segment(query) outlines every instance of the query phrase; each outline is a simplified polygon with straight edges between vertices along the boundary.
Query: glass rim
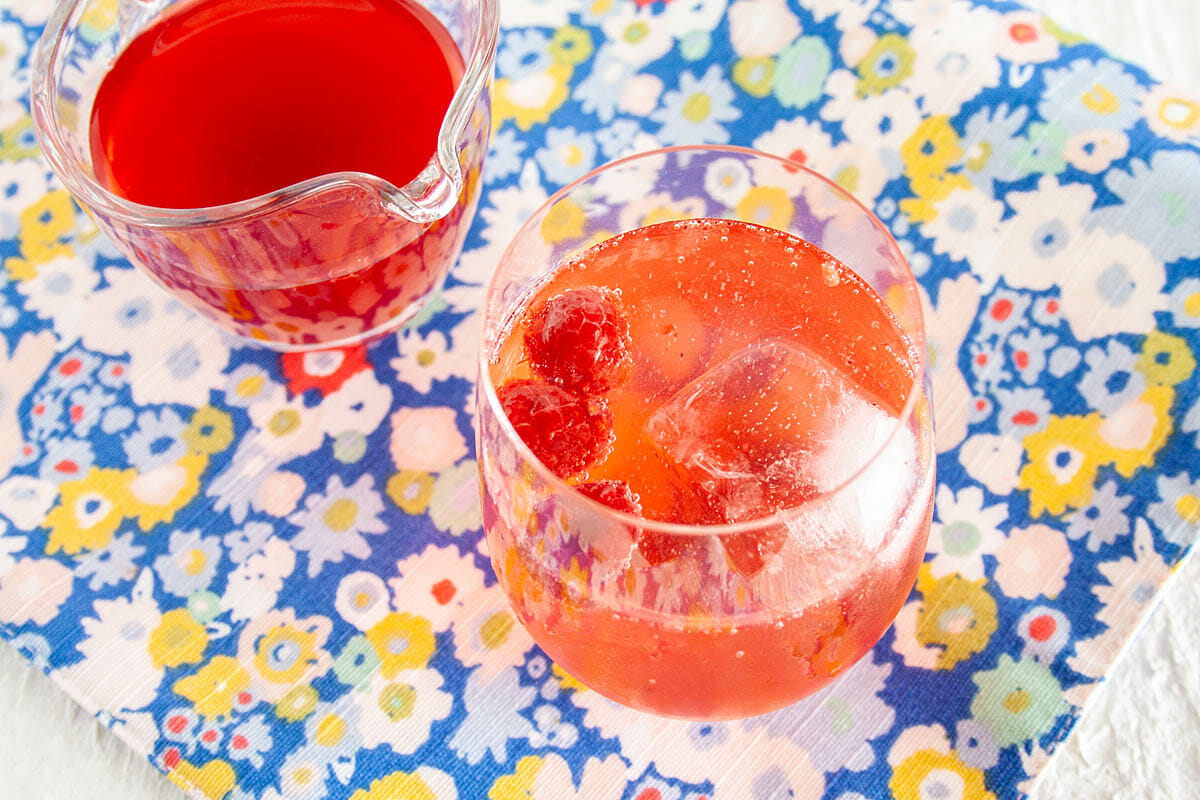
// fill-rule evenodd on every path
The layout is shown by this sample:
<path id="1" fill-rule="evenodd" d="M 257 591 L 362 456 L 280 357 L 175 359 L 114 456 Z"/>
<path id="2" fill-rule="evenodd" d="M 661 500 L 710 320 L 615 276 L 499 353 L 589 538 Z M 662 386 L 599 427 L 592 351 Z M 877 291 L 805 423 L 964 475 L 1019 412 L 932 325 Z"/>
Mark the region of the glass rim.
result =
<path id="1" fill-rule="evenodd" d="M 168 208 L 135 203 L 106 189 L 78 163 L 61 132 L 52 91 L 53 80 L 52 65 L 57 62 L 70 19 L 85 0 L 70 0 L 56 4 L 33 53 L 30 100 L 33 129 L 46 159 L 66 187 L 78 200 L 110 217 L 139 226 L 161 228 L 197 227 L 253 217 L 339 186 L 368 187 L 398 206 L 413 206 L 404 213 L 423 208 L 413 197 L 439 182 L 425 177 L 433 170 L 451 183 L 450 198 L 456 198 L 464 181 L 456 150 L 465 133 L 475 102 L 490 80 L 499 38 L 499 0 L 478 0 L 481 17 L 474 33 L 472 54 L 443 118 L 432 157 L 417 175 L 402 188 L 369 172 L 345 171 L 315 176 L 257 196 L 220 205 L 190 208 Z"/>
<path id="2" fill-rule="evenodd" d="M 505 437 L 514 442 L 519 456 L 530 463 L 537 474 L 555 490 L 569 492 L 586 507 L 628 526 L 664 534 L 686 536 L 720 536 L 758 530 L 780 524 L 823 501 L 840 493 L 856 481 L 892 443 L 914 411 L 927 375 L 924 315 L 917 280 L 890 231 L 861 201 L 827 177 L 795 161 L 749 148 L 733 145 L 678 145 L 639 152 L 600 165 L 553 193 L 521 226 L 509 242 L 485 288 L 479 353 L 477 395 L 484 397 L 499 423 Z M 914 320 L 918 342 L 909 342 L 917 361 L 907 398 L 896 423 L 881 444 L 857 470 L 834 487 L 799 504 L 780 509 L 769 515 L 741 522 L 712 525 L 675 523 L 649 519 L 612 508 L 578 491 L 546 466 L 520 437 L 502 409 L 490 372 L 491 348 L 487 347 L 487 315 L 491 300 L 497 289 L 502 266 L 507 262 L 518 240 L 529 233 L 533 222 L 577 188 L 602 173 L 639 159 L 679 152 L 714 152 L 775 161 L 826 184 L 840 196 L 853 203 L 884 236 L 893 256 L 903 268 L 904 280 L 915 297 Z M 852 266 L 845 265 L 857 274 Z"/>

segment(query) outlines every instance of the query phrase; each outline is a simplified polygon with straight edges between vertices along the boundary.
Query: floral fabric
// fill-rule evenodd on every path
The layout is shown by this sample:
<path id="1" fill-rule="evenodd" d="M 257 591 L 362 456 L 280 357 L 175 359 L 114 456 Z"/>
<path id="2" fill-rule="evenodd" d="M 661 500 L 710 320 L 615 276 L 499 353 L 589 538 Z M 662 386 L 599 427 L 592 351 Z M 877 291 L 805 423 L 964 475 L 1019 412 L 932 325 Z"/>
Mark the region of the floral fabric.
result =
<path id="1" fill-rule="evenodd" d="M 0 14 L 0 633 L 61 687 L 197 798 L 702 800 L 1022 797 L 1200 529 L 1200 103 L 1010 2 L 944 0 L 506 0 L 484 197 L 464 255 L 446 287 L 402 333 L 370 346 L 284 357 L 224 338 L 126 264 L 50 175 L 32 137 L 27 101 L 30 50 L 51 5 L 47 0 L 7 0 Z M 702 142 L 750 145 L 808 164 L 850 189 L 892 229 L 924 288 L 936 409 L 939 487 L 928 555 L 911 599 L 875 651 L 815 697 L 767 717 L 719 724 L 665 721 L 613 706 L 548 663 L 510 615 L 483 550 L 472 442 L 476 329 L 482 286 L 517 226 L 557 187 L 604 161 L 649 146 Z M 647 196 L 628 186 L 640 219 L 657 219 L 687 198 Z M 95 0 L 87 22 L 100 30 L 115 23 L 115 0 Z"/>

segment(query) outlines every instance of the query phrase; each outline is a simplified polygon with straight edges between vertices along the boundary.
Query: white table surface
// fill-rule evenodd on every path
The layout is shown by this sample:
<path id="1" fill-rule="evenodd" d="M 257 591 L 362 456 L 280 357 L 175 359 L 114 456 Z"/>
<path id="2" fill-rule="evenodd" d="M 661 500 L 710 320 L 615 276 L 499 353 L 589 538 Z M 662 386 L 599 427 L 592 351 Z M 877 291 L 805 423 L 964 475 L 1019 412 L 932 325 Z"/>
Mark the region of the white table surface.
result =
<path id="1" fill-rule="evenodd" d="M 1084 718 L 1044 772 L 1034 797 L 1040 800 L 1088 800 L 1104 798 L 1181 800 L 1200 796 L 1200 610 L 1200 556 L 1186 562 L 1163 595 L 1161 604 L 1108 681 L 1097 690 Z M 0 648 L 0 798 L 107 800 L 175 800 L 183 794 L 52 685 L 48 678 L 34 671 L 4 643 Z M 1200 0 L 1026 0 L 1026 4 L 1045 12 L 1061 24 L 1093 39 L 1116 55 L 1147 67 L 1151 74 L 1200 93 Z"/>

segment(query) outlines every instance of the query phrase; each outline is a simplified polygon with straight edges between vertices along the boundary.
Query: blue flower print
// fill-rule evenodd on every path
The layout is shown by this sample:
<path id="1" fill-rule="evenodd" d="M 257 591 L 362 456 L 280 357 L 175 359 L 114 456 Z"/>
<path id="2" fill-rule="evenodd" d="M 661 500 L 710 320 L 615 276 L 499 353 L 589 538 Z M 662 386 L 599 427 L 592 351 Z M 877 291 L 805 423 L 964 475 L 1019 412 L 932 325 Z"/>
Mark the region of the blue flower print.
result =
<path id="1" fill-rule="evenodd" d="M 1112 544 L 1119 538 L 1128 534 L 1131 529 L 1130 521 L 1125 510 L 1133 500 L 1133 496 L 1119 496 L 1117 484 L 1110 480 L 1097 488 L 1090 502 L 1069 516 L 1066 534 L 1072 540 L 1086 539 L 1087 549 L 1092 552 L 1098 552 L 1101 546 Z"/>
<path id="2" fill-rule="evenodd" d="M 1075 370 L 1082 360 L 1078 348 L 1064 345 L 1056 348 L 1049 354 L 1047 370 L 1052 376 L 1060 378 Z"/>
<path id="3" fill-rule="evenodd" d="M 546 146 L 536 152 L 535 159 L 540 167 L 546 180 L 559 184 L 567 184 L 582 176 L 595 165 L 597 145 L 591 133 L 577 131 L 573 126 L 566 128 L 551 128 L 546 131 Z"/>
<path id="4" fill-rule="evenodd" d="M 989 726 L 973 719 L 962 719 L 956 726 L 955 750 L 966 765 L 979 769 L 989 769 L 999 762 L 999 749 Z"/>
<path id="5" fill-rule="evenodd" d="M 686 734 L 695 749 L 702 752 L 719 746 L 729 737 L 728 723 L 718 722 L 697 722 L 688 726 Z"/>
<path id="6" fill-rule="evenodd" d="M 701 78 L 697 78 L 688 72 L 680 73 L 679 88 L 664 93 L 661 107 L 650 114 L 650 118 L 662 124 L 657 137 L 666 145 L 729 142 L 729 132 L 721 123 L 733 121 L 739 117 L 739 111 L 733 106 L 734 90 L 722 76 L 722 68 L 713 63 Z"/>
<path id="7" fill-rule="evenodd" d="M 26 632 L 16 636 L 8 642 L 16 652 L 29 660 L 34 667 L 44 671 L 49 669 L 49 661 L 52 651 L 51 647 L 46 638 L 36 633 Z"/>
<path id="8" fill-rule="evenodd" d="M 575 88 L 574 95 L 585 113 L 593 113 L 604 123 L 610 122 L 615 116 L 621 90 L 627 79 L 638 73 L 635 67 L 615 55 L 611 46 L 607 44 L 602 46 L 594 58 L 591 71 Z"/>
<path id="9" fill-rule="evenodd" d="M 1110 340 L 1107 345 L 1089 348 L 1084 357 L 1087 368 L 1077 387 L 1089 406 L 1098 410 L 1103 414 L 1109 414 L 1141 396 L 1146 387 L 1145 376 L 1135 367 L 1138 357 L 1129 347 L 1117 340 Z"/>
<path id="10" fill-rule="evenodd" d="M 161 727 L 161 735 L 165 740 L 181 744 L 184 752 L 189 753 L 193 752 L 197 744 L 201 722 L 200 718 L 192 708 L 185 706 L 168 709 L 162 720 Z"/>
<path id="11" fill-rule="evenodd" d="M 274 534 L 273 526 L 264 522 L 248 522 L 241 528 L 231 531 L 224 536 L 222 541 L 230 558 L 234 563 L 241 564 L 254 555 L 262 551 L 268 541 Z"/>
<path id="12" fill-rule="evenodd" d="M 145 552 L 145 548 L 133 544 L 133 533 L 126 533 L 115 536 L 105 548 L 87 552 L 80 556 L 74 571 L 78 577 L 88 579 L 88 588 L 94 592 L 136 577 L 137 571 L 136 561 Z"/>
<path id="13" fill-rule="evenodd" d="M 545 34 L 536 30 L 519 29 L 509 31 L 504 35 L 503 42 L 496 58 L 497 75 L 503 78 L 518 79 L 542 71 L 550 65 L 551 61 L 549 50 L 550 40 Z"/>
<path id="14" fill-rule="evenodd" d="M 1046 366 L 1047 360 L 1047 352 L 1059 341 L 1057 336 L 1035 329 L 1025 332 L 1016 332 L 1008 339 L 1012 350 L 1012 360 L 1022 381 L 1028 385 L 1035 384 Z"/>
<path id="15" fill-rule="evenodd" d="M 137 414 L 137 427 L 123 439 L 122 446 L 130 464 L 142 471 L 148 471 L 160 466 L 173 463 L 186 454 L 186 446 L 181 437 L 186 425 L 177 413 L 168 408 L 160 411 L 146 410 Z"/>
<path id="16" fill-rule="evenodd" d="M 17 306 L 13 305 L 7 294 L 0 293 L 0 329 L 10 329 L 19 319 L 21 313 Z"/>
<path id="17" fill-rule="evenodd" d="M 1190 433 L 1195 433 L 1200 432 L 1200 399 L 1198 399 L 1184 416 L 1180 428 L 1183 432 Z M 1200 436 L 1198 436 L 1196 444 L 1200 447 Z"/>
<path id="18" fill-rule="evenodd" d="M 1044 429 L 1052 409 L 1052 404 L 1041 388 L 1037 387 L 996 388 L 995 395 L 999 403 L 998 427 L 1001 434 L 1012 434 L 1016 439 Z"/>
<path id="19" fill-rule="evenodd" d="M 1001 105 L 996 107 L 980 109 L 966 122 L 961 146 L 966 154 L 963 167 L 963 174 L 967 175 L 974 185 L 986 191 L 994 191 L 994 182 L 1011 182 L 1022 178 L 1022 169 L 1016 162 L 1016 156 L 1023 144 L 1018 135 L 1028 118 L 1028 109 L 1021 107 L 1010 109 L 1008 105 Z"/>
<path id="20" fill-rule="evenodd" d="M 1149 164 L 1141 160 L 1131 161 L 1128 172 L 1117 169 L 1109 171 L 1105 178 L 1105 186 L 1122 201 L 1093 211 L 1089 216 L 1089 224 L 1098 224 L 1111 231 L 1127 233 L 1145 245 L 1157 258 L 1165 262 L 1200 257 L 1200 185 L 1192 178 L 1200 168 L 1200 155 L 1193 151 L 1165 150 L 1152 154 Z"/>
<path id="21" fill-rule="evenodd" d="M 972 343 L 969 347 L 971 370 L 977 381 L 984 386 L 992 386 L 1008 380 L 1010 376 L 1004 365 L 1003 355 L 999 344 L 990 344 Z"/>
<path id="22" fill-rule="evenodd" d="M 978 395 L 971 398 L 968 408 L 968 423 L 974 425 L 979 424 L 989 419 L 992 415 L 995 409 L 995 404 L 990 398 L 984 395 Z"/>
<path id="23" fill-rule="evenodd" d="M 1003 288 L 995 290 L 989 300 L 980 325 L 980 337 L 997 336 L 1003 339 L 1011 332 L 1027 322 L 1027 314 L 1033 301 L 1030 295 Z"/>
<path id="24" fill-rule="evenodd" d="M 1056 297 L 1048 296 L 1036 299 L 1033 303 L 1031 315 L 1034 321 L 1041 326 L 1049 328 L 1055 328 L 1061 325 L 1063 319 L 1060 300 Z"/>
<path id="25" fill-rule="evenodd" d="M 51 391 L 67 392 L 76 387 L 88 383 L 101 363 L 100 358 L 80 348 L 76 347 L 64 354 L 57 364 L 48 371 L 44 390 Z"/>
<path id="26" fill-rule="evenodd" d="M 517 137 L 516 131 L 510 128 L 506 128 L 492 135 L 489 145 L 489 149 L 484 168 L 484 180 L 488 183 L 506 178 L 519 172 L 523 163 L 523 154 L 526 146 L 525 142 Z"/>
<path id="27" fill-rule="evenodd" d="M 158 556 L 154 562 L 154 569 L 160 581 L 163 591 L 181 597 L 186 597 L 194 592 L 206 589 L 214 576 L 221 557 L 220 543 L 217 537 L 203 537 L 199 530 L 173 532 L 170 537 L 168 553 Z"/>
<path id="28" fill-rule="evenodd" d="M 325 563 L 342 561 L 347 554 L 361 560 L 367 558 L 372 550 L 362 534 L 383 534 L 388 528 L 377 516 L 383 511 L 383 504 L 379 494 L 374 488 L 374 478 L 369 474 L 364 474 L 351 486 L 345 486 L 337 474 L 329 478 L 324 494 L 312 493 L 305 500 L 305 508 L 291 515 L 287 520 L 300 527 L 300 532 L 290 541 L 294 549 L 308 553 L 308 574 L 310 578 L 319 574 Z"/>
<path id="29" fill-rule="evenodd" d="M 482 669 L 474 671 L 467 680 L 463 697 L 467 715 L 448 741 L 448 746 L 470 765 L 476 765 L 489 752 L 498 763 L 507 761 L 507 744 L 510 739 L 527 739 L 535 731 L 531 722 L 519 713 L 530 705 L 537 695 L 535 687 L 518 685 L 518 672 L 512 668 L 505 668 L 488 681 Z"/>
<path id="30" fill-rule="evenodd" d="M 1192 482 L 1186 472 L 1170 477 L 1161 474 L 1157 479 L 1156 488 L 1160 500 L 1149 506 L 1147 515 L 1167 540 L 1177 545 L 1186 546 L 1195 538 L 1200 528 L 1200 478 Z"/>
<path id="31" fill-rule="evenodd" d="M 100 420 L 100 429 L 107 434 L 115 434 L 127 430 L 135 421 L 135 414 L 128 406 L 116 405 L 105 410 Z"/>
<path id="32" fill-rule="evenodd" d="M 274 469 L 280 462 L 280 457 L 267 451 L 250 438 L 241 443 L 226 469 L 214 478 L 206 491 L 207 496 L 214 499 L 213 510 L 219 513 L 227 510 L 234 524 L 242 524 L 249 512 L 251 504 L 263 482 L 274 473 Z"/>
<path id="33" fill-rule="evenodd" d="M 234 407 L 245 408 L 258 403 L 272 404 L 283 400 L 285 393 L 283 387 L 273 381 L 265 369 L 255 364 L 244 364 L 239 366 L 228 375 L 224 388 L 224 397 L 226 404 Z"/>
<path id="34" fill-rule="evenodd" d="M 1174 325 L 1180 328 L 1200 328 L 1200 278 L 1185 278 L 1171 291 L 1168 302 Z"/>
<path id="35" fill-rule="evenodd" d="M 631 797 L 635 800 L 641 800 L 641 798 L 656 798 L 660 800 L 680 800 L 682 793 L 680 789 L 658 778 L 649 775 L 642 778 L 634 787 Z"/>
<path id="36" fill-rule="evenodd" d="M 1107 59 L 1092 60 L 1080 58 L 1061 68 L 1048 70 L 1045 74 L 1045 89 L 1038 106 L 1038 113 L 1044 119 L 1053 119 L 1061 123 L 1071 134 L 1097 128 L 1116 130 L 1125 130 L 1133 126 L 1140 117 L 1139 101 L 1144 92 L 1136 80 L 1121 64 Z"/>
<path id="37" fill-rule="evenodd" d="M 51 440 L 46 442 L 44 455 L 39 470 L 39 478 L 56 483 L 83 478 L 95 463 L 94 448 L 89 440 L 73 439 Z"/>
<path id="38" fill-rule="evenodd" d="M 637 135 L 641 132 L 641 126 L 632 119 L 617 119 L 604 128 L 596 132 L 595 137 L 601 151 L 606 159 L 614 159 L 628 152 L 633 145 Z"/>
<path id="39" fill-rule="evenodd" d="M 33 397 L 29 412 L 32 432 L 36 440 L 43 441 L 66 428 L 63 422 L 64 410 L 64 399 L 56 393 L 40 392 Z"/>
<path id="40" fill-rule="evenodd" d="M 352 695 L 343 695 L 336 701 L 319 703 L 305 721 L 305 733 L 308 751 L 325 766 L 339 782 L 345 784 L 353 772 L 357 753 L 363 744 L 358 724 L 361 711 L 353 701 Z"/>
<path id="41" fill-rule="evenodd" d="M 578 740 L 578 730 L 575 725 L 563 720 L 560 711 L 555 705 L 543 704 L 534 709 L 532 714 L 535 730 L 529 737 L 530 745 L 535 748 L 543 748 L 550 747 L 564 749 L 570 749 Z"/>
<path id="42" fill-rule="evenodd" d="M 100 383 L 112 389 L 120 389 L 128 383 L 128 362 L 119 360 L 108 360 L 97 372 L 96 376 Z"/>
<path id="43" fill-rule="evenodd" d="M 822 741 L 822 747 L 809 752 L 817 770 L 826 771 L 844 768 L 860 771 L 871 766 L 875 760 L 869 741 L 883 735 L 891 726 L 896 714 L 879 695 L 892 668 L 889 664 L 876 665 L 869 656 L 854 664 L 845 675 L 810 697 L 784 709 L 748 720 L 744 724 L 749 731 L 764 726 L 771 737 L 785 736 L 802 748 L 807 742 Z"/>
<path id="44" fill-rule="evenodd" d="M 115 402 L 116 396 L 98 386 L 80 386 L 70 393 L 68 400 L 68 417 L 73 423 L 73 431 L 75 435 L 80 437 L 88 435 L 100 420 L 103 411 Z"/>
<path id="45" fill-rule="evenodd" d="M 247 761 L 256 769 L 262 768 L 264 761 L 263 755 L 271 750 L 273 742 L 270 726 L 266 724 L 261 714 L 257 714 L 245 720 L 231 730 L 227 747 L 230 758 Z"/>
<path id="46" fill-rule="evenodd" d="M 327 780 L 325 776 L 327 764 L 312 747 L 303 746 L 289 754 L 279 769 L 281 795 L 289 800 L 321 800 L 328 796 Z M 279 798 L 278 794 L 268 792 L 264 797 Z"/>
<path id="47" fill-rule="evenodd" d="M 214 722 L 206 720 L 201 726 L 198 732 L 197 743 L 200 748 L 210 753 L 214 754 L 222 747 L 222 728 Z"/>

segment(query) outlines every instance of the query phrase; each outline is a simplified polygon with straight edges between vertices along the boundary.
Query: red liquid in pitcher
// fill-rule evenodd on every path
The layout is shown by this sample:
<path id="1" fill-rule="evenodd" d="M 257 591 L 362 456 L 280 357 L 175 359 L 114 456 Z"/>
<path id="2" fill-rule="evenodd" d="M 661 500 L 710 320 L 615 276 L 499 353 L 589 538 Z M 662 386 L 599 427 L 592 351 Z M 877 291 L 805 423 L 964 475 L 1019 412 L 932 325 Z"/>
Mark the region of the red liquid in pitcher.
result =
<path id="1" fill-rule="evenodd" d="M 228 204 L 280 190 L 309 178 L 349 171 L 378 176 L 399 187 L 416 177 L 434 154 L 440 127 L 463 73 L 463 61 L 451 35 L 427 10 L 406 0 L 201 0 L 181 3 L 133 39 L 116 60 L 98 89 L 91 117 L 91 150 L 97 177 L 106 188 L 131 201 L 160 208 L 188 209 Z M 197 258 L 185 242 L 175 268 L 162 268 L 163 253 L 150 253 L 142 261 L 172 288 L 201 295 L 199 300 L 259 331 L 260 338 L 303 338 L 305 326 L 372 329 L 408 295 L 422 296 L 450 265 L 430 264 L 428 254 L 412 250 L 429 227 L 384 220 L 375 197 L 348 187 L 317 207 L 302 204 L 268 230 L 246 233 L 217 229 L 228 240 Z M 200 279 L 201 288 L 178 285 L 188 257 L 199 263 L 211 254 L 219 267 Z M 454 238 L 453 219 L 444 219 L 437 233 Z"/>
<path id="2" fill-rule="evenodd" d="M 572 517 L 569 504 L 560 525 L 570 533 L 578 522 L 599 548 L 555 558 L 556 534 L 508 525 L 489 509 L 511 508 L 504 480 L 485 483 L 485 521 L 494 565 L 522 621 L 545 651 L 575 677 L 618 702 L 680 718 L 731 718 L 763 713 L 812 693 L 873 647 L 905 602 L 922 559 L 932 508 L 932 472 L 920 467 L 918 432 L 905 416 L 918 357 L 884 300 L 856 274 L 819 248 L 786 233 L 728 219 L 659 223 L 608 239 L 558 267 L 513 316 L 489 370 L 508 418 L 547 467 L 600 502 L 654 520 L 693 525 L 742 524 L 810 503 L 794 527 L 774 523 L 722 536 L 691 536 L 641 530 L 624 545 L 616 528 L 599 538 L 595 517 Z M 591 576 L 626 562 L 625 587 L 591 596 L 581 575 Z M 572 415 L 547 408 L 589 402 L 596 423 L 549 431 Z M 569 349 L 545 353 L 552 323 L 579 330 Z M 591 331 L 601 331 L 597 358 L 577 345 Z M 517 390 L 542 396 L 532 404 L 511 401 Z M 624 368 L 608 368 L 617 350 L 628 351 Z M 610 297 L 584 307 L 583 292 Z M 629 331 L 626 348 L 614 347 L 622 329 Z"/>

